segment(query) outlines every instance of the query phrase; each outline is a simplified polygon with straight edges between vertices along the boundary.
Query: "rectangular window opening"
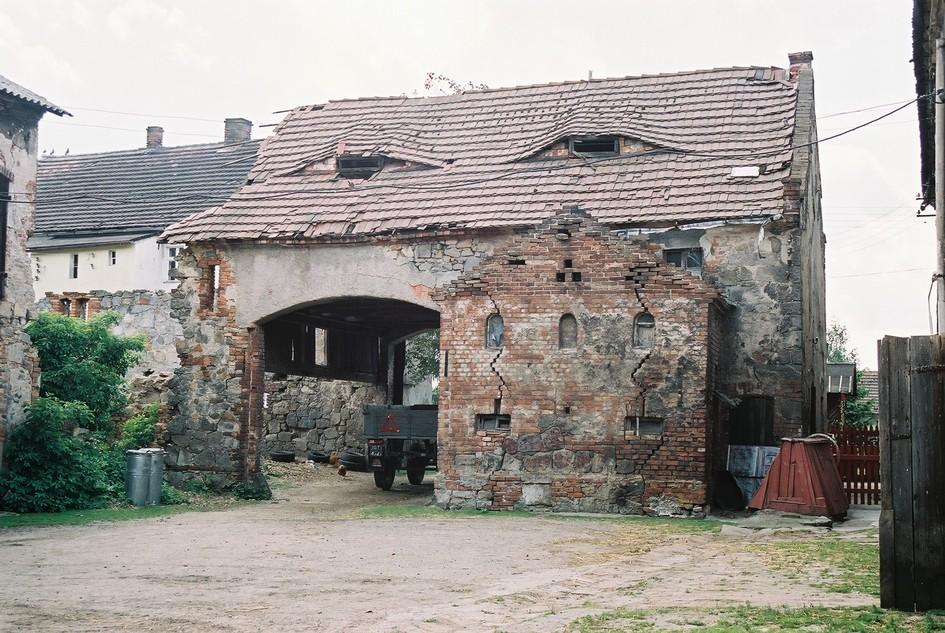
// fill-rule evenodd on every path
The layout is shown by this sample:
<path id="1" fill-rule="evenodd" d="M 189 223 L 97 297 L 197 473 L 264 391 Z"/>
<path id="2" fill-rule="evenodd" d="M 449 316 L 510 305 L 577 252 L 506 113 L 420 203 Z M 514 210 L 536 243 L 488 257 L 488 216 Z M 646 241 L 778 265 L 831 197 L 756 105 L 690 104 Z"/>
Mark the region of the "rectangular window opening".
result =
<path id="1" fill-rule="evenodd" d="M 219 265 L 211 265 L 209 268 L 209 295 L 207 303 L 211 310 L 216 310 L 218 307 L 218 298 L 220 286 L 220 274 Z"/>
<path id="2" fill-rule="evenodd" d="M 369 156 L 343 155 L 336 158 L 336 168 L 339 175 L 345 178 L 368 178 L 382 169 L 384 161 L 384 156 Z"/>
<path id="3" fill-rule="evenodd" d="M 556 281 L 559 282 L 564 282 L 566 279 L 566 274 L 563 272 L 560 272 L 556 273 Z"/>
<path id="4" fill-rule="evenodd" d="M 524 259 L 508 259 L 507 263 L 509 264 L 507 265 L 525 265 L 525 262 L 526 263 Z"/>
<path id="5" fill-rule="evenodd" d="M 0 176 L 0 300 L 4 299 L 6 295 L 6 250 L 7 236 L 8 214 L 9 190 L 9 181 L 5 176 Z"/>
<path id="6" fill-rule="evenodd" d="M 637 437 L 659 437 L 663 435 L 664 419 L 650 416 L 626 416 L 624 420 L 624 425 L 625 439 Z"/>
<path id="7" fill-rule="evenodd" d="M 174 280 L 174 273 L 177 269 L 177 262 L 176 258 L 180 249 L 176 247 L 169 247 L 167 250 L 168 257 L 167 270 L 167 280 Z"/>
<path id="8" fill-rule="evenodd" d="M 582 280 L 582 273 L 580 272 L 573 272 L 572 275 L 572 281 L 577 282 L 583 281 Z"/>
<path id="9" fill-rule="evenodd" d="M 70 254 L 69 259 L 69 279 L 77 279 L 79 274 L 79 254 Z"/>
<path id="10" fill-rule="evenodd" d="M 112 266 L 116 265 L 117 261 L 117 252 L 111 249 L 108 253 L 108 261 L 110 266 Z"/>
<path id="11" fill-rule="evenodd" d="M 580 136 L 570 138 L 570 151 L 572 155 L 598 157 L 619 155 L 618 136 Z"/>
<path id="12" fill-rule="evenodd" d="M 476 414 L 476 428 L 478 431 L 497 432 L 506 432 L 510 431 L 511 425 L 511 416 L 508 414 L 501 414 L 492 413 L 488 414 Z"/>
<path id="13" fill-rule="evenodd" d="M 67 299 L 60 299 L 60 307 L 62 314 L 67 316 L 71 316 L 71 300 Z"/>
<path id="14" fill-rule="evenodd" d="M 573 267 L 573 260 L 571 259 L 565 259 L 563 263 L 564 268 L 569 269 Z"/>
<path id="15" fill-rule="evenodd" d="M 667 263 L 673 264 L 697 276 L 702 277 L 703 259 L 703 252 L 701 248 L 694 247 L 692 248 L 670 249 L 664 249 L 664 258 Z"/>
<path id="16" fill-rule="evenodd" d="M 328 334 L 326 329 L 316 327 L 314 330 L 314 365 L 323 367 L 328 366 Z"/>
<path id="17" fill-rule="evenodd" d="M 89 316 L 89 303 L 88 299 L 79 299 L 77 307 L 78 311 L 78 316 L 83 320 L 88 320 Z"/>

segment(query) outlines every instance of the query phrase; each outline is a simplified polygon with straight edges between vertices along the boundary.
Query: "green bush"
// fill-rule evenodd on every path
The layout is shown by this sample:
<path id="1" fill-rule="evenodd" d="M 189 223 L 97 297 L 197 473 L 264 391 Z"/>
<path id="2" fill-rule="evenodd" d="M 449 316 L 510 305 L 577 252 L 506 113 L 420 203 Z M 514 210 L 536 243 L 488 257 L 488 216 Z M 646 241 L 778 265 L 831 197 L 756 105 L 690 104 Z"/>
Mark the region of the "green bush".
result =
<path id="1" fill-rule="evenodd" d="M 26 329 L 39 353 L 42 373 L 41 396 L 53 397 L 63 401 L 78 401 L 86 404 L 93 415 L 88 427 L 104 437 L 113 432 L 112 418 L 124 410 L 126 399 L 122 389 L 126 372 L 138 362 L 138 352 L 144 349 L 144 338 L 138 337 L 117 336 L 111 331 L 121 318 L 114 312 L 102 313 L 88 320 L 81 320 L 46 311 L 28 325 Z"/>
<path id="2" fill-rule="evenodd" d="M 92 441 L 72 436 L 71 428 L 90 428 L 95 416 L 86 405 L 80 402 L 66 402 L 47 397 L 39 399 L 28 408 L 26 421 L 12 430 L 6 450 L 7 468 L 0 476 L 0 508 L 16 512 L 48 512 L 104 506 L 109 486 L 105 470 L 106 453 Z"/>
<path id="3" fill-rule="evenodd" d="M 118 449 L 124 451 L 149 447 L 155 442 L 155 429 L 159 410 L 157 404 L 150 404 L 142 412 L 126 421 L 122 427 L 119 439 L 115 444 Z"/>
<path id="4" fill-rule="evenodd" d="M 176 505 L 188 503 L 190 500 L 187 494 L 175 488 L 166 482 L 162 482 L 160 502 L 161 505 Z"/>

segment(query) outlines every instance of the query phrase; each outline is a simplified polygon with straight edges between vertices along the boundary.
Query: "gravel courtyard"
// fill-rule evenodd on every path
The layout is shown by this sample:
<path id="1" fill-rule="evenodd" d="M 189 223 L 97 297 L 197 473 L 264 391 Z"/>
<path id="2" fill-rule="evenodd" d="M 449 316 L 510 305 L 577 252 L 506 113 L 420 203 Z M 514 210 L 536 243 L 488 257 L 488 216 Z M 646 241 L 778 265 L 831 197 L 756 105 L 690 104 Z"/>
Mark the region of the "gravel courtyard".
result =
<path id="1" fill-rule="evenodd" d="M 545 516 L 443 514 L 424 508 L 433 489 L 429 485 L 410 487 L 399 478 L 393 492 L 379 492 L 363 472 L 338 477 L 328 467 L 286 466 L 274 481 L 274 501 L 243 504 L 224 511 L 189 512 L 160 518 L 78 526 L 0 529 L 0 631 L 185 631 L 189 632 L 322 631 L 503 631 L 542 632 L 566 630 L 575 619 L 616 609 L 654 609 L 662 607 L 715 607 L 728 605 L 825 606 L 874 605 L 877 599 L 854 588 L 838 593 L 829 589 L 836 573 L 779 554 L 816 546 L 825 533 L 727 528 L 690 520 L 602 520 Z M 865 524 L 863 530 L 846 532 L 844 538 L 871 546 L 876 532 Z"/>

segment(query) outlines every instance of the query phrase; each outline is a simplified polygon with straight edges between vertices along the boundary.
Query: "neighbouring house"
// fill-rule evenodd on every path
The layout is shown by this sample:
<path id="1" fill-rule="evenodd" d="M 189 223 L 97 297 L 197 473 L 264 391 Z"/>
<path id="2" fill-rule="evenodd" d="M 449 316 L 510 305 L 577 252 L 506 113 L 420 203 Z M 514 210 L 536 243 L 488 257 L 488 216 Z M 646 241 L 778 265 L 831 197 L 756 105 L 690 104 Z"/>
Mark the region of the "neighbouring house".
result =
<path id="1" fill-rule="evenodd" d="M 33 229 L 37 162 L 38 124 L 42 116 L 48 112 L 59 116 L 72 115 L 42 97 L 0 75 L 0 466 L 7 432 L 22 420 L 24 409 L 36 394 L 39 374 L 38 358 L 24 329 L 33 311 L 34 300 L 27 246 L 28 237 Z"/>
<path id="2" fill-rule="evenodd" d="M 879 407 L 879 372 L 874 370 L 861 370 L 858 376 L 860 386 L 866 391 L 866 397 L 870 402 L 872 412 L 874 419 L 878 421 Z"/>
<path id="3" fill-rule="evenodd" d="M 826 430 L 824 254 L 811 53 L 791 54 L 789 68 L 743 67 L 474 91 L 433 98 L 369 98 L 298 107 L 290 112 L 264 144 L 244 186 L 223 204 L 180 221 L 166 230 L 162 240 L 187 246 L 178 259 L 182 277 L 171 304 L 183 331 L 173 389 L 175 407 L 164 438 L 173 479 L 250 480 L 258 475 L 261 451 L 287 441 L 299 452 L 361 446 L 361 404 L 403 402 L 404 339 L 435 327 L 440 330 L 438 503 L 443 506 L 637 512 L 653 507 L 692 510 L 709 502 L 728 444 L 771 444 L 776 438 Z"/>
<path id="4" fill-rule="evenodd" d="M 828 420 L 832 423 L 841 424 L 845 423 L 846 401 L 857 395 L 857 371 L 855 363 L 835 362 L 827 362 L 827 412 Z"/>
<path id="5" fill-rule="evenodd" d="M 247 174 L 255 159 L 260 141 L 251 139 L 252 122 L 242 118 L 225 119 L 222 142 L 165 147 L 162 127 L 147 127 L 145 148 L 97 153 L 41 157 L 38 169 L 36 228 L 28 243 L 35 294 L 41 308 L 84 319 L 102 310 L 116 311 L 122 315 L 116 334 L 144 334 L 149 341 L 140 366 L 130 371 L 135 400 L 154 400 L 179 363 L 175 343 L 181 333 L 180 326 L 170 315 L 171 301 L 169 291 L 176 286 L 176 255 L 181 245 L 158 243 L 158 237 L 167 226 L 187 216 L 220 203 L 245 183 Z"/>

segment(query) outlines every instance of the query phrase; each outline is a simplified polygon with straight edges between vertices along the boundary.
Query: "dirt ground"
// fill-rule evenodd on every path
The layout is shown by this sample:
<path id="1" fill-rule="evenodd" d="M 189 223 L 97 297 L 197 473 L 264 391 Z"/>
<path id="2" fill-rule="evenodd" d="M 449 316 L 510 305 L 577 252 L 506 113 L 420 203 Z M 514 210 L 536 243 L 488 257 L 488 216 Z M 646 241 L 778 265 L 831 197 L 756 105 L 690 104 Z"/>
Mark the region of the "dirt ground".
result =
<path id="1" fill-rule="evenodd" d="M 400 477 L 392 492 L 375 490 L 368 474 L 352 473 L 342 479 L 329 468 L 299 465 L 285 469 L 274 485 L 275 499 L 216 512 L 190 512 L 162 518 L 66 527 L 0 529 L 0 631 L 60 632 L 73 631 L 251 632 L 260 631 L 486 631 L 545 632 L 561 630 L 577 617 L 612 609 L 736 605 L 830 606 L 875 604 L 877 600 L 867 595 L 826 593 L 813 578 L 791 578 L 767 567 L 750 544 L 784 535 L 712 533 L 700 530 L 680 532 L 662 522 L 619 522 L 576 518 L 448 515 L 438 516 L 363 517 L 363 508 L 380 505 L 424 506 L 432 495 L 432 485 L 408 486 Z M 791 538 L 817 538 L 807 532 Z"/>

